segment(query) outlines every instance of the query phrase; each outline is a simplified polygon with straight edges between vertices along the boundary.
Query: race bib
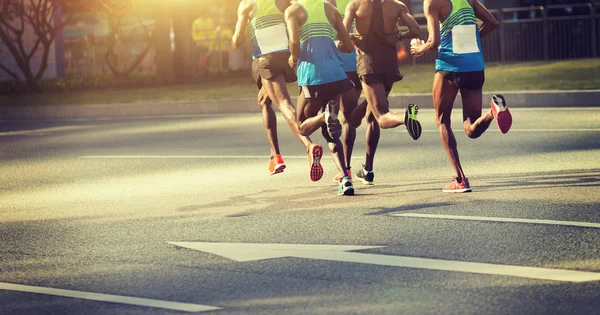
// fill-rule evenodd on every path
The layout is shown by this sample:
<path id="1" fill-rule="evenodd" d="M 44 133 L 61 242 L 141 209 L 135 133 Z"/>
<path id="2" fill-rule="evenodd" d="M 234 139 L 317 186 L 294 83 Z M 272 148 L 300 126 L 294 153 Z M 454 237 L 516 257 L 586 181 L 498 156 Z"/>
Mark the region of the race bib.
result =
<path id="1" fill-rule="evenodd" d="M 452 37 L 453 53 L 458 54 L 463 54 L 476 53 L 480 52 L 477 41 L 477 25 L 457 25 L 452 28 Z"/>
<path id="2" fill-rule="evenodd" d="M 263 54 L 267 54 L 288 49 L 288 39 L 286 31 L 286 28 L 284 24 L 280 24 L 260 29 L 255 31 L 255 34 L 258 46 Z"/>

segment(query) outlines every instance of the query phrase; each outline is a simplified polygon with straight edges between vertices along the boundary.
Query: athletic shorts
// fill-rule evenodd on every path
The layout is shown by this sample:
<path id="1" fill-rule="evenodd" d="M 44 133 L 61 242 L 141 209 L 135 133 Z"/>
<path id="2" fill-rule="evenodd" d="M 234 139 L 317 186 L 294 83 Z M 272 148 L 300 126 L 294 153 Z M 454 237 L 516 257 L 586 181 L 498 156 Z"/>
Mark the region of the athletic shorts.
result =
<path id="1" fill-rule="evenodd" d="M 286 82 L 288 83 L 297 81 L 296 71 L 289 66 L 288 61 L 290 54 L 289 52 L 284 52 L 280 53 L 273 53 L 264 55 L 254 59 L 252 63 L 252 72 L 253 78 L 260 90 L 262 87 L 262 83 L 261 78 L 268 80 L 278 76 L 283 75 Z"/>
<path id="2" fill-rule="evenodd" d="M 452 84 L 456 86 L 460 89 L 463 88 L 469 90 L 477 90 L 482 89 L 485 80 L 484 71 L 466 72 L 454 72 L 438 70 L 438 71 L 444 78 Z"/>
<path id="3" fill-rule="evenodd" d="M 389 92 L 392 88 L 394 83 L 403 79 L 402 75 L 398 73 L 387 73 L 389 74 L 381 73 L 371 73 L 373 74 L 368 74 L 360 76 L 361 81 L 368 85 L 377 84 L 383 84 L 385 90 Z"/>
<path id="4" fill-rule="evenodd" d="M 352 89 L 354 89 L 354 85 L 350 79 L 347 78 L 342 80 L 318 85 L 310 86 L 303 86 L 299 87 L 299 93 L 303 93 L 306 99 L 318 100 L 325 104 L 331 100 L 336 96 Z"/>
<path id="5" fill-rule="evenodd" d="M 357 73 L 355 72 L 346 72 L 347 75 L 354 85 L 354 86 L 357 91 L 361 91 L 362 89 L 362 85 L 359 77 Z"/>

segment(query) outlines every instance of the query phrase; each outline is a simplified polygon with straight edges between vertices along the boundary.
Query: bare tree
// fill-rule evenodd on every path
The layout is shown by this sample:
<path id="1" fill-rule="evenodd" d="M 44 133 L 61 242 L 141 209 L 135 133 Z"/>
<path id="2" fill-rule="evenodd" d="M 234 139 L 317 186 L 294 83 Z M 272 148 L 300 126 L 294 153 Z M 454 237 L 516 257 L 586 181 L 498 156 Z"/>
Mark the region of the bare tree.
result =
<path id="1" fill-rule="evenodd" d="M 107 37 L 107 48 L 104 57 L 107 65 L 113 74 L 117 77 L 126 78 L 139 67 L 144 59 L 154 46 L 154 30 L 147 27 L 142 18 L 144 14 L 144 6 L 141 0 L 105 0 L 102 4 L 103 9 L 102 14 L 107 18 L 110 28 L 110 32 Z M 140 53 L 135 56 L 132 61 L 126 64 L 122 67 L 119 66 L 119 59 L 116 51 L 118 38 L 123 29 L 125 19 L 129 17 L 136 19 L 136 26 L 143 29 L 144 39 L 144 46 Z"/>
<path id="2" fill-rule="evenodd" d="M 52 45 L 58 32 L 66 26 L 77 22 L 74 13 L 83 11 L 84 6 L 90 1 L 78 0 L 0 0 L 0 39 L 18 67 L 20 74 L 11 71 L 3 64 L 0 68 L 14 78 L 18 84 L 21 80 L 21 75 L 29 89 L 40 90 L 40 82 L 48 66 L 48 59 Z M 32 63 L 35 54 L 40 54 L 39 67 L 35 68 Z M 26 32 L 32 32 L 33 38 L 32 43 L 26 43 L 25 38 Z M 59 20 L 56 18 L 59 10 L 63 10 L 63 19 Z"/>

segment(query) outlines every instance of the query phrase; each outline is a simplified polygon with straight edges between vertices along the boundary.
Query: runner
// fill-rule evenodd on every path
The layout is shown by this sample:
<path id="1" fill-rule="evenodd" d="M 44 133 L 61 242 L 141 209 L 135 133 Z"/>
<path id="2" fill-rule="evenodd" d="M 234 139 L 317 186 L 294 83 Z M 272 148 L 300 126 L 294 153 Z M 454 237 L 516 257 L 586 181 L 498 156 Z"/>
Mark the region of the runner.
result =
<path id="1" fill-rule="evenodd" d="M 342 127 L 337 117 L 339 113 L 339 104 L 342 94 L 355 89 L 344 70 L 339 52 L 334 43 L 335 36 L 340 39 L 339 50 L 345 52 L 352 52 L 353 46 L 340 14 L 334 6 L 322 0 L 300 0 L 293 3 L 285 12 L 286 21 L 290 38 L 291 55 L 288 63 L 293 67 L 297 66 L 298 84 L 300 88 L 298 100 L 298 122 L 301 135 L 310 135 L 325 125 L 328 129 L 322 133 L 335 154 L 334 159 L 341 173 L 345 175 L 340 179 L 338 187 L 338 195 L 354 195 L 354 190 L 351 179 L 347 174 L 342 145 L 339 138 L 342 132 Z M 346 107 L 347 112 L 353 112 L 355 108 Z"/>
<path id="2" fill-rule="evenodd" d="M 416 141 L 421 135 L 421 125 L 417 119 L 418 107 L 411 103 L 403 115 L 389 110 L 388 97 L 394 83 L 402 79 L 399 69 L 397 57 L 397 42 L 404 39 L 418 37 L 420 33 L 419 26 L 404 4 L 397 0 L 382 0 L 373 2 L 369 0 L 352 0 L 346 8 L 344 22 L 346 29 L 350 29 L 355 21 L 355 31 L 353 38 L 357 53 L 357 72 L 360 79 L 368 106 L 365 110 L 367 118 L 367 146 L 366 161 L 361 170 L 355 174 L 366 184 L 372 185 L 374 178 L 373 167 L 374 157 L 380 137 L 380 129 L 394 128 L 401 125 L 405 125 L 410 136 Z M 396 27 L 399 19 L 408 27 L 407 31 L 400 33 Z"/>
<path id="3" fill-rule="evenodd" d="M 356 63 L 356 50 L 354 50 L 350 53 L 340 53 L 344 69 L 348 77 L 354 83 L 354 89 L 343 94 L 341 102 L 341 111 L 339 117 L 342 127 L 342 142 L 346 166 L 348 176 L 352 179 L 351 166 L 351 160 L 356 134 L 356 128 L 348 120 L 352 120 L 356 121 L 355 125 L 358 126 L 364 114 L 359 115 L 358 119 L 353 119 L 353 114 L 346 111 L 347 106 L 343 105 L 347 103 L 357 103 L 362 91 L 362 86 L 359 78 L 357 74 Z M 326 0 L 336 7 L 340 13 L 343 19 L 345 15 L 345 9 L 351 0 Z M 333 183 L 339 183 L 340 178 L 344 176 L 344 172 L 339 172 L 333 179 Z M 348 31 L 353 34 L 353 26 Z M 350 105 L 355 109 L 356 105 Z M 349 119 L 345 119 L 347 115 Z"/>
<path id="4" fill-rule="evenodd" d="M 484 82 L 484 61 L 482 53 L 480 37 L 487 35 L 498 26 L 498 22 L 485 6 L 476 0 L 424 0 L 424 8 L 429 36 L 427 42 L 418 40 L 411 47 L 411 54 L 417 56 L 438 47 L 438 56 L 436 62 L 436 71 L 433 84 L 433 99 L 436 121 L 444 147 L 456 174 L 451 183 L 443 188 L 443 192 L 454 193 L 472 191 L 469 182 L 463 171 L 459 158 L 456 141 L 451 126 L 451 115 L 456 95 L 460 90 L 463 106 L 463 124 L 464 130 L 468 137 L 474 139 L 480 136 L 486 131 L 493 119 L 497 120 L 500 129 L 503 134 L 509 131 L 512 124 L 512 117 L 506 105 L 504 97 L 500 95 L 493 95 L 491 102 L 491 109 L 482 116 L 482 89 Z M 484 23 L 478 28 L 476 17 Z"/>
<path id="5" fill-rule="evenodd" d="M 244 39 L 244 34 L 248 33 L 253 49 L 253 60 L 252 67 L 253 77 L 259 89 L 258 102 L 261 108 L 266 132 L 271 148 L 269 168 L 269 176 L 283 172 L 286 166 L 280 152 L 278 141 L 276 115 L 272 107 L 273 100 L 282 113 L 292 131 L 305 147 L 308 153 L 311 180 L 318 181 L 323 176 L 323 170 L 320 162 L 322 155 L 323 149 L 320 145 L 312 143 L 309 137 L 300 135 L 296 121 L 296 112 L 292 104 L 287 88 L 286 82 L 295 82 L 297 78 L 295 72 L 287 63 L 290 55 L 283 12 L 290 4 L 289 0 L 242 0 L 238 8 L 238 19 L 232 41 L 235 47 L 241 46 Z"/>

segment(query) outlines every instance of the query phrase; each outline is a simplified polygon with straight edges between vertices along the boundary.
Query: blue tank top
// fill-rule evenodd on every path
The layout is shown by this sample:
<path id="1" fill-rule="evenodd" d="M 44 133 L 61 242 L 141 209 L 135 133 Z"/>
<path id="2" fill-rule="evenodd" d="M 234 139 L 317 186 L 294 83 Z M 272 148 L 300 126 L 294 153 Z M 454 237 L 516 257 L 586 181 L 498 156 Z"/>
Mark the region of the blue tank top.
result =
<path id="1" fill-rule="evenodd" d="M 356 50 L 354 50 L 350 53 L 340 53 L 341 58 L 343 63 L 344 71 L 347 72 L 357 72 L 356 61 Z M 343 19 L 345 16 L 345 10 L 350 1 L 351 0 L 336 0 L 336 6 L 338 10 L 341 14 Z M 354 26 L 355 22 L 354 21 L 349 32 L 352 33 L 354 32 Z"/>
<path id="2" fill-rule="evenodd" d="M 329 83 L 346 79 L 347 76 L 344 70 L 339 51 L 335 45 L 334 40 L 337 36 L 336 31 L 330 23 L 325 12 L 325 1 L 321 0 L 301 0 L 296 3 L 303 7 L 307 15 L 307 19 L 300 29 L 300 55 L 298 59 L 297 71 L 298 83 L 299 86 L 311 86 Z"/>
<path id="3" fill-rule="evenodd" d="M 440 44 L 438 48 L 438 56 L 436 62 L 436 70 L 456 72 L 466 72 L 481 71 L 485 69 L 483 56 L 481 51 L 481 43 L 479 31 L 474 11 L 468 0 L 447 0 L 451 2 L 452 10 L 445 20 L 440 23 Z"/>

